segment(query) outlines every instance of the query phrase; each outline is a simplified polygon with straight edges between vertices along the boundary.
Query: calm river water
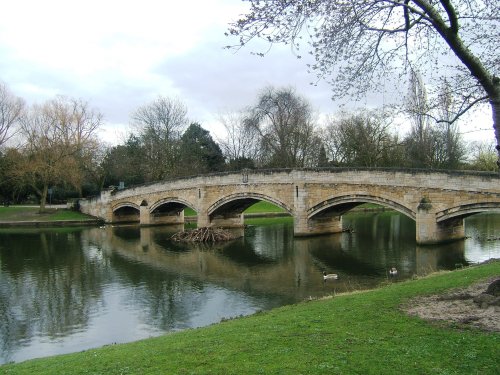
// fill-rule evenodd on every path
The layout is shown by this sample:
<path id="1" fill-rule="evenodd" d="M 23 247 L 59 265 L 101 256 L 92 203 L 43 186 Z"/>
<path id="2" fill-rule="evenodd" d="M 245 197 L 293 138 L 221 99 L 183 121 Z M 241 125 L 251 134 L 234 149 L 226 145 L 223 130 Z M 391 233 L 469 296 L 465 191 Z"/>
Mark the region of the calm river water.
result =
<path id="1" fill-rule="evenodd" d="M 393 212 L 356 214 L 344 215 L 344 226 L 354 229 L 352 233 L 306 238 L 293 238 L 292 219 L 274 219 L 272 224 L 251 225 L 245 229 L 245 236 L 232 242 L 214 246 L 187 246 L 168 241 L 173 228 L 163 227 L 140 228 L 133 226 L 75 229 L 0 229 L 0 363 L 78 351 L 114 343 L 127 342 L 188 328 L 204 326 L 226 319 L 333 293 L 369 288 L 441 269 L 450 269 L 500 256 L 500 214 L 481 214 L 466 219 L 466 232 L 468 239 L 443 246 L 421 247 L 415 245 L 415 225 L 413 221 Z M 337 281 L 323 283 L 322 270 L 340 275 Z M 388 278 L 387 270 L 394 265 L 400 271 L 397 279 Z"/>

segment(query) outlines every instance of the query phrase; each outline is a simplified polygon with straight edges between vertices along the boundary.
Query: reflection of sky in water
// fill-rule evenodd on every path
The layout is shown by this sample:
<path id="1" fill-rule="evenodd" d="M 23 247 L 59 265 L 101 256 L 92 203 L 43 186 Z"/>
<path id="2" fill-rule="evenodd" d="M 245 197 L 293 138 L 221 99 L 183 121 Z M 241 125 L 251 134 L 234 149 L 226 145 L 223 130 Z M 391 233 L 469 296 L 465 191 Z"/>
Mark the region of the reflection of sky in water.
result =
<path id="1" fill-rule="evenodd" d="M 28 359 L 80 351 L 111 344 L 129 342 L 160 335 L 166 332 L 205 326 L 230 318 L 251 314 L 259 310 L 263 304 L 257 299 L 240 292 L 228 290 L 214 286 L 207 286 L 200 292 L 191 291 L 192 295 L 188 295 L 184 289 L 182 298 L 189 300 L 197 299 L 202 303 L 194 309 L 191 315 L 177 316 L 175 321 L 169 327 L 160 327 L 148 317 L 147 307 L 143 304 L 144 300 L 138 303 L 133 300 L 135 295 L 142 300 L 144 291 L 142 286 L 134 287 L 123 284 L 108 285 L 102 296 L 102 305 L 93 309 L 87 325 L 83 327 L 73 326 L 70 334 L 49 338 L 43 332 L 39 332 L 29 339 L 21 341 L 21 347 L 17 352 L 9 354 L 5 353 L 0 357 L 2 363 L 9 361 L 19 362 Z"/>
<path id="2" fill-rule="evenodd" d="M 480 241 L 470 238 L 465 241 L 467 242 L 466 251 L 465 255 L 467 260 L 473 263 L 477 263 L 485 261 L 492 258 L 500 258 L 500 240 Z"/>
<path id="3" fill-rule="evenodd" d="M 481 214 L 469 217 L 465 220 L 466 244 L 465 256 L 467 260 L 473 263 L 478 263 L 493 258 L 500 258 L 500 214 Z"/>

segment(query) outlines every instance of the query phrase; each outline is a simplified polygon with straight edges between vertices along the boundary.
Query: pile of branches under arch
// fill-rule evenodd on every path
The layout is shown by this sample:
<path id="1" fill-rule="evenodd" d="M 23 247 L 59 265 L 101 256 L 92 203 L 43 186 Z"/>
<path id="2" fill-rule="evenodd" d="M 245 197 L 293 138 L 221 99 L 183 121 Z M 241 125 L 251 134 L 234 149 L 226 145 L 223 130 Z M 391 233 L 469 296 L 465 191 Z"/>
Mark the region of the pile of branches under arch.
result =
<path id="1" fill-rule="evenodd" d="M 218 242 L 227 241 L 231 240 L 235 238 L 229 231 L 221 228 L 207 227 L 203 227 L 195 229 L 176 233 L 170 238 L 174 241 L 181 242 Z"/>

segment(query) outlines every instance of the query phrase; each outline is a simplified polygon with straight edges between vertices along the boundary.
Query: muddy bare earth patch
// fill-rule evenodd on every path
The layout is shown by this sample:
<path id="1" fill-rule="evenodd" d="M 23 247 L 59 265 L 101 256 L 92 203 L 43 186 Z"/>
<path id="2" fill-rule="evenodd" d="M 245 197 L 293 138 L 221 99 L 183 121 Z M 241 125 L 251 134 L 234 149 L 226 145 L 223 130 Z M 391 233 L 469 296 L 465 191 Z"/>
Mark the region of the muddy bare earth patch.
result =
<path id="1" fill-rule="evenodd" d="M 439 321 L 455 325 L 476 327 L 482 330 L 493 332 L 500 332 L 500 275 L 487 280 L 474 284 L 469 287 L 460 289 L 454 289 L 444 294 L 419 297 L 413 299 L 403 306 L 403 310 L 409 314 L 424 319 L 432 321 Z"/>

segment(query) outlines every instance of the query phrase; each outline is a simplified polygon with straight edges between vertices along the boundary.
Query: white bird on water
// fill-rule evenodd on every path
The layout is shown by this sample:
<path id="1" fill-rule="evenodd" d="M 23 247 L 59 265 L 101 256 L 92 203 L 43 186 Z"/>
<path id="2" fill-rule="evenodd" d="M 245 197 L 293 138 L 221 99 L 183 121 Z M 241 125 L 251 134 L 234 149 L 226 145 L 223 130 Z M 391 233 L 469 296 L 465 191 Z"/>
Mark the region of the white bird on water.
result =
<path id="1" fill-rule="evenodd" d="M 325 270 L 323 273 L 323 279 L 324 281 L 331 280 L 336 280 L 338 279 L 338 275 L 336 274 L 327 274 Z"/>

